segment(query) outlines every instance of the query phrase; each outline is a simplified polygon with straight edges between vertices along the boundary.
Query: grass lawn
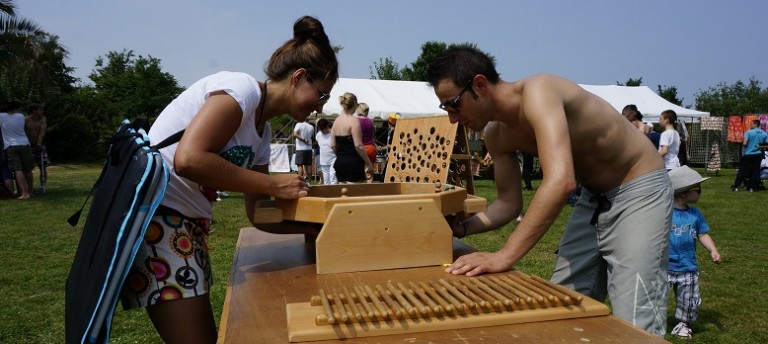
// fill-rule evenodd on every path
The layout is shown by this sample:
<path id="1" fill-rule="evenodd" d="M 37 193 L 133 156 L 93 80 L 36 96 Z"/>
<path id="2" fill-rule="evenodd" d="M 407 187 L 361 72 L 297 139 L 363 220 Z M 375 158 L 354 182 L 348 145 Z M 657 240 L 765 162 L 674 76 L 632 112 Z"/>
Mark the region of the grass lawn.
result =
<path id="1" fill-rule="evenodd" d="M 79 240 L 86 214 L 82 216 L 80 226 L 73 229 L 65 221 L 81 205 L 101 169 L 101 165 L 50 166 L 46 193 L 25 201 L 0 199 L 0 237 L 2 241 L 0 255 L 3 271 L 0 278 L 0 343 L 61 343 L 64 339 L 64 284 Z M 702 198 L 697 206 L 702 210 L 712 229 L 711 234 L 723 257 L 722 265 L 711 264 L 706 248 L 699 247 L 700 277 L 703 303 L 699 319 L 693 325 L 694 334 L 692 342 L 668 337 L 673 342 L 714 343 L 768 343 L 768 264 L 766 260 L 766 228 L 768 192 L 731 192 L 728 187 L 734 179 L 735 170 L 724 170 L 704 184 Z M 244 215 L 241 195 L 234 193 L 215 205 L 213 232 L 209 239 L 214 276 L 211 298 L 217 320 L 220 316 L 239 228 L 250 225 Z M 516 266 L 523 272 L 549 278 L 554 266 L 556 248 L 571 210 L 567 206 L 541 242 Z M 112 324 L 111 343 L 161 343 L 144 310 L 122 311 L 119 306 Z M 464 238 L 465 242 L 481 250 L 498 250 L 514 227 L 511 223 L 500 230 Z M 476 182 L 479 195 L 490 201 L 496 197 L 492 181 L 481 180 Z M 669 330 L 675 324 L 670 303 Z M 534 193 L 526 192 L 526 205 Z"/>

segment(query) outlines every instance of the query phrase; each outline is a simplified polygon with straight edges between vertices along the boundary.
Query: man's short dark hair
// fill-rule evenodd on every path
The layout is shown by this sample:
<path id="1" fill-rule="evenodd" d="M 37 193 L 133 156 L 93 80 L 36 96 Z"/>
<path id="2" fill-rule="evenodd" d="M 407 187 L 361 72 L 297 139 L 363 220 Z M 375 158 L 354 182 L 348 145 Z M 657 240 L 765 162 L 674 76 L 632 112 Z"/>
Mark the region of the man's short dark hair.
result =
<path id="1" fill-rule="evenodd" d="M 448 77 L 454 84 L 459 86 L 467 84 L 475 75 L 482 74 L 493 84 L 497 83 L 499 79 L 499 75 L 495 68 L 494 64 L 489 56 L 475 48 L 467 47 L 452 47 L 440 54 L 432 61 L 428 67 L 426 75 L 427 82 L 434 87 L 437 83 Z"/>
<path id="2" fill-rule="evenodd" d="M 4 112 L 8 112 L 13 110 L 17 110 L 21 109 L 22 105 L 22 104 L 20 101 L 16 100 L 10 100 L 6 105 L 4 109 L 1 110 Z"/>
<path id="3" fill-rule="evenodd" d="M 630 110 L 635 112 L 639 112 L 637 106 L 634 104 L 628 104 L 623 108 L 622 112 L 630 111 Z"/>

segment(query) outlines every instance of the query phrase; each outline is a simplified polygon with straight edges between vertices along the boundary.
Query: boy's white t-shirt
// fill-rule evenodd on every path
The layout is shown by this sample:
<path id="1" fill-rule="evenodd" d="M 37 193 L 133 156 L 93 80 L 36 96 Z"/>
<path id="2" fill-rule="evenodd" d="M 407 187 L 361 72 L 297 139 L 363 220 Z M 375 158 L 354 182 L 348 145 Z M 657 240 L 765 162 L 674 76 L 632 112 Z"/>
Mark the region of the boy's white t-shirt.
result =
<path id="1" fill-rule="evenodd" d="M 319 165 L 333 165 L 336 159 L 336 156 L 331 146 L 331 137 L 332 135 L 329 130 L 326 134 L 321 131 L 318 131 L 316 135 L 316 140 L 318 144 L 319 148 Z"/>
<path id="2" fill-rule="evenodd" d="M 223 91 L 236 100 L 242 110 L 243 116 L 240 126 L 218 154 L 226 160 L 243 168 L 249 168 L 255 165 L 268 165 L 270 156 L 271 127 L 267 121 L 262 137 L 256 132 L 256 110 L 261 99 L 261 90 L 256 80 L 248 74 L 235 72 L 220 72 L 201 79 L 193 84 L 169 104 L 162 112 L 152 126 L 148 135 L 152 143 L 156 144 L 188 126 L 212 92 Z M 191 218 L 212 218 L 212 200 L 205 196 L 204 192 L 215 195 L 215 191 L 188 179 L 178 176 L 175 172 L 173 160 L 178 143 L 159 150 L 170 173 L 170 182 L 161 204 L 176 210 Z"/>
<path id="3" fill-rule="evenodd" d="M 679 134 L 676 130 L 668 129 L 661 133 L 659 141 L 659 152 L 662 146 L 667 146 L 668 148 L 667 154 L 664 157 L 665 169 L 670 170 L 681 166 L 678 157 L 680 145 L 680 139 Z"/>

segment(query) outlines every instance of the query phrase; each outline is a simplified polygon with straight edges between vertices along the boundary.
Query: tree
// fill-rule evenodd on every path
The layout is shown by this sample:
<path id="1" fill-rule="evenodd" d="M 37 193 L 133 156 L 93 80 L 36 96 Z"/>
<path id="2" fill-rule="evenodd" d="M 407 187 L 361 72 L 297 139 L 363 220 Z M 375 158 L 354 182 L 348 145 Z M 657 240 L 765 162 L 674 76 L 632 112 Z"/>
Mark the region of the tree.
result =
<path id="1" fill-rule="evenodd" d="M 634 87 L 641 86 L 642 84 L 642 77 L 641 77 L 638 79 L 633 79 L 630 77 L 626 82 L 622 84 L 617 81 L 617 85 L 620 86 L 625 86 Z"/>
<path id="2" fill-rule="evenodd" d="M 410 66 L 407 66 L 402 69 L 402 73 L 404 80 L 417 81 L 425 81 L 428 67 L 431 61 L 440 54 L 446 51 L 448 47 L 446 43 L 434 41 L 428 41 L 421 46 L 421 53 L 414 62 L 412 62 Z M 467 45 L 474 46 L 474 45 L 467 44 Z"/>
<path id="3" fill-rule="evenodd" d="M 677 99 L 677 90 L 676 86 L 667 86 L 657 85 L 657 94 L 668 101 L 672 103 L 677 105 L 682 106 L 683 99 Z"/>
<path id="4" fill-rule="evenodd" d="M 379 64 L 374 63 L 374 67 L 371 67 L 371 75 L 372 79 L 390 79 L 387 77 L 393 77 L 399 75 L 400 78 L 395 80 L 422 81 L 426 81 L 426 77 L 427 69 L 432 60 L 440 54 L 453 47 L 465 47 L 477 49 L 476 44 L 467 42 L 458 44 L 447 44 L 443 42 L 432 41 L 428 41 L 421 46 L 421 53 L 414 62 L 398 71 L 398 64 L 389 57 L 379 60 Z M 487 52 L 483 52 L 495 63 L 495 57 Z M 375 69 L 378 75 L 372 74 Z"/>
<path id="5" fill-rule="evenodd" d="M 740 80 L 731 85 L 722 82 L 715 86 L 695 94 L 696 109 L 709 112 L 714 116 L 725 116 L 764 113 L 768 112 L 768 88 L 764 89 L 761 88 L 761 82 L 752 77 L 747 84 Z"/>
<path id="6" fill-rule="evenodd" d="M 5 102 L 11 99 L 19 100 L 25 103 L 36 102 L 40 103 L 48 101 L 64 92 L 73 91 L 72 85 L 77 79 L 71 76 L 73 69 L 67 66 L 64 62 L 69 53 L 59 42 L 57 36 L 47 33 L 30 20 L 17 17 L 15 13 L 15 4 L 13 0 L 0 0 L 0 101 Z"/>
<path id="7" fill-rule="evenodd" d="M 30 20 L 23 18 L 17 17 L 15 11 L 15 2 L 12 0 L 0 0 L 0 63 L 4 66 L 22 60 L 28 60 L 33 59 L 39 51 L 36 38 L 44 33 L 40 27 Z"/>
<path id="8" fill-rule="evenodd" d="M 107 146 L 106 142 L 113 134 L 121 120 L 125 118 L 132 119 L 143 117 L 153 118 L 182 91 L 174 77 L 161 70 L 160 60 L 150 57 L 135 56 L 133 51 L 124 51 L 119 53 L 112 51 L 107 53 L 106 58 L 98 56 L 95 68 L 89 76 L 94 85 L 81 85 L 68 94 L 63 102 L 54 106 L 46 101 L 46 113 L 49 118 L 49 125 L 55 123 L 49 132 L 49 154 L 59 161 L 102 159 Z M 58 116 L 50 116 L 54 112 L 58 112 Z"/>
<path id="9" fill-rule="evenodd" d="M 374 66 L 369 67 L 371 79 L 386 80 L 401 80 L 403 79 L 401 71 L 397 62 L 395 62 L 390 56 L 385 58 L 380 58 L 378 63 L 374 62 Z"/>
<path id="10" fill-rule="evenodd" d="M 143 117 L 154 117 L 183 90 L 179 85 L 175 77 L 168 73 L 162 71 L 160 60 L 152 57 L 135 56 L 132 50 L 125 50 L 121 52 L 111 51 L 107 53 L 106 58 L 99 56 L 96 61 L 96 67 L 88 77 L 94 82 L 93 91 L 96 97 L 104 101 L 109 107 L 107 111 L 119 121 L 124 117 L 130 118 Z"/>
<path id="11" fill-rule="evenodd" d="M 76 91 L 75 84 L 78 79 L 70 75 L 75 70 L 65 64 L 69 51 L 59 43 L 58 37 L 44 31 L 30 20 L 16 17 L 14 1 L 0 0 L 0 104 L 4 104 L 11 100 L 20 100 L 25 107 L 34 103 L 45 104 L 48 121 L 48 133 L 46 137 L 50 156 L 58 161 L 65 160 L 80 153 L 84 150 L 93 149 L 93 142 L 88 140 L 93 136 L 82 135 L 90 125 L 89 119 L 76 111 L 82 106 L 74 101 L 72 96 Z"/>

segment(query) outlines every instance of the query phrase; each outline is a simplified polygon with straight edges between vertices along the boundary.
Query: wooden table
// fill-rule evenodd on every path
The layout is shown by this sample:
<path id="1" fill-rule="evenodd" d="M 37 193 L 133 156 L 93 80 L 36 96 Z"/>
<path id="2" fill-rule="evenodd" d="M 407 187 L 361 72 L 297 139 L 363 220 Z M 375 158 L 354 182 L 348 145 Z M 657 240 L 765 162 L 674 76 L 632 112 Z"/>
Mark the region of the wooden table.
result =
<path id="1" fill-rule="evenodd" d="M 315 254 L 311 244 L 306 244 L 301 234 L 271 234 L 252 228 L 242 228 L 240 232 L 226 294 L 219 332 L 219 343 L 288 343 L 286 303 L 305 302 L 327 281 L 339 279 L 353 279 L 359 275 L 375 272 L 365 272 L 316 275 Z M 662 339 L 647 333 L 611 315 L 592 317 L 443 331 L 356 338 L 343 341 L 349 343 L 504 343 L 510 342 L 549 343 L 663 343 Z M 454 244 L 454 255 L 460 255 L 473 250 L 455 239 Z M 378 274 L 397 273 L 393 271 L 377 271 Z M 316 342 L 327 343 L 332 341 Z"/>

